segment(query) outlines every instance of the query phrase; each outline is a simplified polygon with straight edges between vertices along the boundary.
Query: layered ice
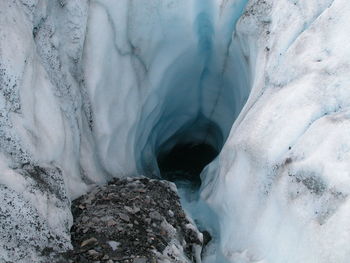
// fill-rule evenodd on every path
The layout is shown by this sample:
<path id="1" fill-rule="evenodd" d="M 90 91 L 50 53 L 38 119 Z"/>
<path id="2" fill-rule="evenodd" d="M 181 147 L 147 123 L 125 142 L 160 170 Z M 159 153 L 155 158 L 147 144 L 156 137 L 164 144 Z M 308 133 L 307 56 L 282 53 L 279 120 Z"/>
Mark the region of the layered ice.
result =
<path id="1" fill-rule="evenodd" d="M 214 245 L 208 252 L 205 262 L 322 262 L 346 263 L 349 257 L 350 228 L 347 219 L 350 215 L 348 196 L 349 190 L 349 98 L 348 85 L 350 8 L 345 0 L 302 1 L 238 0 L 68 0 L 53 1 L 39 0 L 0 0 L 0 193 L 1 197 L 0 261 L 24 262 L 45 260 L 42 251 L 70 249 L 69 230 L 71 224 L 70 201 L 85 192 L 94 184 L 102 184 L 113 177 L 139 174 L 160 177 L 157 157 L 182 144 L 208 144 L 221 154 L 202 173 L 202 185 L 199 202 L 189 204 L 199 220 L 207 220 L 208 227 L 217 231 Z"/>

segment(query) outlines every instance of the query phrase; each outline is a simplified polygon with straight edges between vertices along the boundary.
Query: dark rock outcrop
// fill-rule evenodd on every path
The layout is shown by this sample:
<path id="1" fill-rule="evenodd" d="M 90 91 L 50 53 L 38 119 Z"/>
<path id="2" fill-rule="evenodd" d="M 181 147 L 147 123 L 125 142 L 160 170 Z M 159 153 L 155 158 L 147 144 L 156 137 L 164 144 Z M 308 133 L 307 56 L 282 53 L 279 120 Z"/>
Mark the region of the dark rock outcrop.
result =
<path id="1" fill-rule="evenodd" d="M 175 185 L 166 181 L 155 180 L 143 177 L 137 178 L 115 179 L 106 186 L 98 186 L 89 193 L 73 201 L 72 208 L 74 219 L 74 224 L 71 230 L 73 249 L 64 254 L 59 262 L 133 262 L 137 263 L 158 262 L 200 262 L 199 257 L 203 241 L 203 236 L 189 220 L 182 209 L 180 204 Z"/>

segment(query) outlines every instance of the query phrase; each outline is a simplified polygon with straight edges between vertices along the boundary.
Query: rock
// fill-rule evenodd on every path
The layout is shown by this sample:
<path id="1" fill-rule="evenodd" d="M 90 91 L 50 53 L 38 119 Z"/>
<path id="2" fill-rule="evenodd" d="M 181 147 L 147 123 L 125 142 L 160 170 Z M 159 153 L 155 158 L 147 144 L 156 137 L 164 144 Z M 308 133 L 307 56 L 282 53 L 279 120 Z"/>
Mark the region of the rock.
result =
<path id="1" fill-rule="evenodd" d="M 127 222 L 131 221 L 130 220 L 129 216 L 123 213 L 119 213 L 119 217 L 123 220 Z"/>
<path id="2" fill-rule="evenodd" d="M 117 249 L 120 244 L 120 242 L 112 241 L 108 241 L 107 243 L 112 249 L 114 251 Z"/>
<path id="3" fill-rule="evenodd" d="M 139 212 L 140 210 L 140 208 L 134 206 L 133 208 L 132 208 L 128 206 L 124 206 L 124 209 L 131 214 L 135 214 Z"/>
<path id="4" fill-rule="evenodd" d="M 88 249 L 88 253 L 90 256 L 97 257 L 101 254 L 100 253 L 93 249 L 89 250 Z"/>
<path id="5" fill-rule="evenodd" d="M 80 246 L 83 247 L 89 245 L 95 244 L 97 243 L 97 239 L 93 237 L 89 239 L 83 241 Z"/>
<path id="6" fill-rule="evenodd" d="M 135 215 L 137 213 L 140 212 L 140 208 L 134 206 L 133 210 Z"/>
<path id="7" fill-rule="evenodd" d="M 133 261 L 133 263 L 147 263 L 147 259 L 143 257 L 141 258 L 135 258 Z"/>
<path id="8" fill-rule="evenodd" d="M 96 217 L 93 217 L 91 220 L 94 224 L 99 223 L 100 219 L 101 218 Z"/>
<path id="9" fill-rule="evenodd" d="M 204 231 L 202 232 L 203 236 L 203 246 L 206 246 L 212 239 L 212 238 L 209 232 L 208 231 Z"/>
<path id="10" fill-rule="evenodd" d="M 155 211 L 149 213 L 150 218 L 156 220 L 161 221 L 163 218 L 160 214 L 159 212 Z"/>
<path id="11" fill-rule="evenodd" d="M 127 212 L 132 213 L 133 213 L 133 209 L 132 208 L 128 206 L 124 206 L 124 208 Z"/>
<path id="12" fill-rule="evenodd" d="M 181 207 L 177 193 L 172 190 L 168 183 L 157 180 L 150 180 L 146 178 L 139 178 L 137 183 L 135 178 L 127 179 L 116 179 L 109 183 L 106 187 L 93 190 L 93 195 L 88 194 L 77 199 L 72 202 L 72 210 L 74 218 L 74 223 L 71 230 L 72 240 L 74 250 L 64 253 L 65 259 L 59 263 L 74 262 L 93 262 L 99 260 L 103 262 L 139 262 L 186 262 L 195 257 L 194 247 L 202 247 L 202 236 L 186 217 Z M 91 205 L 84 205 L 87 199 Z M 83 204 L 85 209 L 78 209 Z"/>
<path id="13" fill-rule="evenodd" d="M 117 222 L 113 220 L 109 220 L 107 223 L 108 228 L 109 227 L 117 225 Z"/>

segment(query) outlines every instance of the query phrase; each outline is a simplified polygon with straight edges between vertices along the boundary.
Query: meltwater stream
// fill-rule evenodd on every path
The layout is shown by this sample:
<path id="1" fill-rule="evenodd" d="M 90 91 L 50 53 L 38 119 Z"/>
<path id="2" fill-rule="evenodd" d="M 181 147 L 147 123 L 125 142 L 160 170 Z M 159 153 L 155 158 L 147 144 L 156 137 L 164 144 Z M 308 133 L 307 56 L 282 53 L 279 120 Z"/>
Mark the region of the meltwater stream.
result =
<path id="1" fill-rule="evenodd" d="M 218 251 L 219 239 L 218 227 L 215 214 L 211 212 L 209 208 L 200 202 L 199 194 L 201 185 L 201 180 L 200 175 L 205 166 L 209 164 L 218 154 L 215 148 L 208 144 L 192 144 L 189 143 L 176 145 L 167 152 L 161 153 L 158 157 L 158 164 L 162 178 L 173 182 L 176 184 L 182 205 L 184 209 L 204 235 L 204 249 L 202 252 L 202 256 L 203 262 L 226 262 L 217 252 Z"/>

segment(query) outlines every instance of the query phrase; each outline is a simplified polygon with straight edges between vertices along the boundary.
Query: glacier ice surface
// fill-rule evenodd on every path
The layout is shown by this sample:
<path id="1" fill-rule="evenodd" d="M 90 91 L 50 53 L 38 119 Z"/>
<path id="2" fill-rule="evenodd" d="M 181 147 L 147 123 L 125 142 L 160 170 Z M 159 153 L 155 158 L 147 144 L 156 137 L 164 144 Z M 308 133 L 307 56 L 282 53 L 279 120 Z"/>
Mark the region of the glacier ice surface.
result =
<path id="1" fill-rule="evenodd" d="M 90 0 L 49 1 L 43 0 L 5 0 L 0 2 L 0 190 L 1 199 L 0 261 L 28 262 L 44 260 L 39 252 L 45 249 L 64 250 L 70 248 L 69 229 L 71 224 L 70 201 L 84 193 L 94 184 L 102 184 L 114 176 L 123 176 L 143 173 L 158 176 L 157 155 L 180 143 L 205 142 L 223 151 L 202 173 L 202 185 L 198 201 L 191 199 L 183 203 L 197 220 L 208 223 L 207 227 L 216 232 L 215 244 L 209 248 L 204 262 L 298 262 L 337 263 L 348 262 L 350 234 L 348 219 L 350 214 L 349 189 L 349 105 L 348 76 L 350 44 L 347 29 L 350 25 L 350 7 L 346 0 L 299 1 L 243 0 Z"/>

